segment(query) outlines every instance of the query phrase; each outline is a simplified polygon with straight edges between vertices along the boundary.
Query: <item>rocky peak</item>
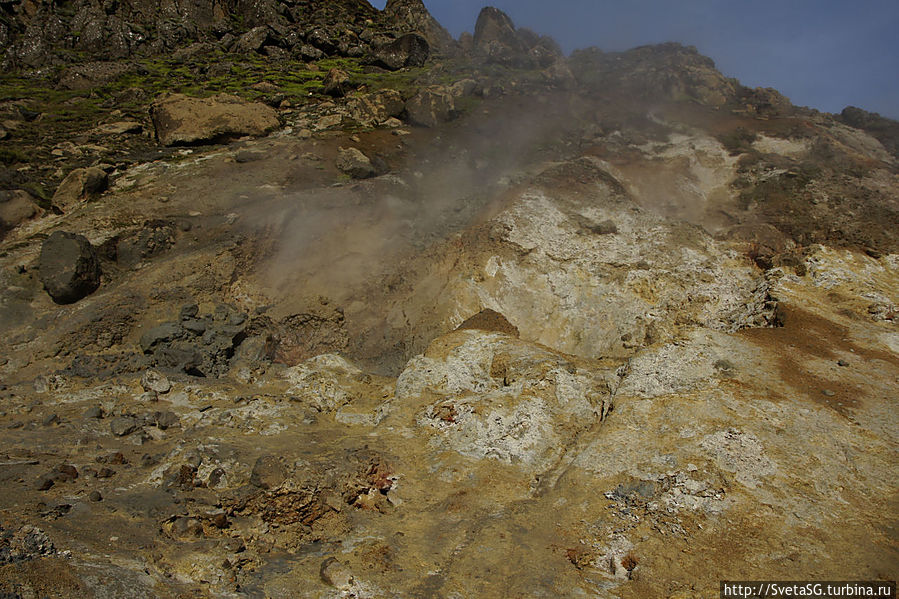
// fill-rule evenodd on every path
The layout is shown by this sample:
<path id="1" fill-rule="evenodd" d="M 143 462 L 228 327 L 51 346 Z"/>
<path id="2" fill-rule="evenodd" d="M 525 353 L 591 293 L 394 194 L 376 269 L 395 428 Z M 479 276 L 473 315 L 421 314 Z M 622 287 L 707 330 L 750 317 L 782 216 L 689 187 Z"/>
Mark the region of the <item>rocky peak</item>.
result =
<path id="1" fill-rule="evenodd" d="M 427 9 L 422 0 L 388 0 L 383 13 L 397 27 L 404 33 L 417 33 L 423 36 L 434 49 L 442 53 L 455 53 L 458 49 L 458 45 L 446 29 L 442 27 Z"/>
<path id="2" fill-rule="evenodd" d="M 562 57 L 562 51 L 556 42 L 547 36 L 541 36 L 527 29 L 517 29 L 509 16 L 495 7 L 484 7 L 478 17 L 472 42 L 472 54 L 486 62 L 523 68 L 548 67 Z"/>
<path id="3" fill-rule="evenodd" d="M 572 70 L 581 83 L 597 89 L 615 91 L 621 95 L 649 100 L 693 100 L 708 105 L 720 106 L 732 100 L 737 90 L 736 82 L 727 78 L 717 70 L 713 60 L 699 53 L 695 47 L 674 43 L 640 46 L 624 52 L 606 53 L 594 47 L 573 52 L 571 62 Z"/>

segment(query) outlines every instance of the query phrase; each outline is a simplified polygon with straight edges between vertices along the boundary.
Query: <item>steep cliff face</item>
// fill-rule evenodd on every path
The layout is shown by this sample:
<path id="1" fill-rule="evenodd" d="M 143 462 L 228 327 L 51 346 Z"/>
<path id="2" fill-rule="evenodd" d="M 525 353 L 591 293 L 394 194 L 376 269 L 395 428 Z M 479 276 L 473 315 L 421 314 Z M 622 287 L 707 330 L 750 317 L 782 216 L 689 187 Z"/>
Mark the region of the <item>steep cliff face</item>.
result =
<path id="1" fill-rule="evenodd" d="M 415 597 L 590 596 L 631 598 L 718 596 L 720 579 L 896 579 L 897 388 L 899 372 L 899 164 L 890 145 L 894 122 L 851 108 L 838 117 L 791 105 L 777 90 L 742 87 L 691 48 L 670 43 L 613 54 L 590 49 L 566 58 L 550 40 L 519 28 L 497 9 L 484 9 L 474 35 L 455 48 L 417 0 L 391 0 L 383 12 L 350 0 L 225 5 L 0 3 L 15 60 L 30 32 L 57 29 L 59 45 L 40 45 L 35 66 L 58 50 L 70 62 L 86 29 L 99 50 L 64 68 L 6 73 L 0 83 L 0 261 L 0 596 Z M 121 32 L 164 15 L 173 26 L 172 52 L 156 54 L 164 22 L 140 41 Z M 106 61 L 120 32 L 128 58 Z"/>
<path id="2" fill-rule="evenodd" d="M 370 52 L 379 44 L 378 34 L 390 39 L 406 33 L 419 32 L 441 52 L 453 52 L 455 43 L 446 31 L 434 20 L 421 1 L 391 1 L 383 12 L 376 10 L 365 0 L 324 1 L 320 0 L 223 0 L 170 3 L 153 0 L 129 0 L 101 3 L 82 0 L 71 0 L 65 3 L 31 0 L 4 3 L 0 47 L 6 69 L 37 68 L 77 60 L 78 53 L 88 54 L 94 59 L 118 59 L 159 55 L 194 42 L 223 43 L 223 49 L 229 49 L 229 41 L 257 27 L 265 27 L 271 38 L 268 45 L 297 54 L 305 43 L 328 55 L 350 56 L 352 48 L 363 48 L 358 52 Z"/>

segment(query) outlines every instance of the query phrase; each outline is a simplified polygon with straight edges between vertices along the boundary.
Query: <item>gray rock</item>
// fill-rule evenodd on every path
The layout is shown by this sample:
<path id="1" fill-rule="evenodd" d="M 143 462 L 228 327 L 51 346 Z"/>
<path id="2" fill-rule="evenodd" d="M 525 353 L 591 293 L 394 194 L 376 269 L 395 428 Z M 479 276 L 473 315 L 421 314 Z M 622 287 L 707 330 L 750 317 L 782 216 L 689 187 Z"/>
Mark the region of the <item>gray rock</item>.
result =
<path id="1" fill-rule="evenodd" d="M 182 328 L 179 323 L 169 322 L 157 326 L 144 333 L 140 340 L 140 346 L 145 353 L 150 351 L 159 344 L 173 340 L 179 337 L 182 332 Z"/>
<path id="2" fill-rule="evenodd" d="M 40 279 L 48 293 L 57 304 L 73 303 L 94 292 L 100 285 L 101 268 L 95 249 L 84 236 L 68 232 L 56 231 L 47 238 L 42 245 L 39 263 Z"/>
<path id="3" fill-rule="evenodd" d="M 356 148 L 342 148 L 340 149 L 336 165 L 339 170 L 353 178 L 360 179 L 368 178 L 376 176 L 377 170 L 368 157 Z"/>
<path id="4" fill-rule="evenodd" d="M 152 418 L 157 427 L 163 430 L 170 428 L 180 426 L 180 418 L 173 411 L 164 411 L 162 412 L 156 412 Z"/>
<path id="5" fill-rule="evenodd" d="M 246 53 L 258 51 L 263 47 L 270 37 L 270 31 L 268 27 L 264 26 L 259 26 L 251 29 L 242 35 L 237 41 L 235 49 L 237 52 Z"/>
<path id="6" fill-rule="evenodd" d="M 172 387 L 171 383 L 165 375 L 154 369 L 150 369 L 145 372 L 141 378 L 141 386 L 147 391 L 152 391 L 156 393 L 167 393 Z"/>
<path id="7" fill-rule="evenodd" d="M 85 411 L 83 417 L 89 419 L 102 419 L 104 415 L 103 409 L 98 406 L 94 406 Z"/>
<path id="8" fill-rule="evenodd" d="M 264 455 L 257 459 L 253 467 L 250 482 L 252 484 L 263 489 L 273 489 L 279 487 L 287 479 L 288 473 L 287 469 L 277 456 L 271 455 Z"/>
<path id="9" fill-rule="evenodd" d="M 42 214 L 43 210 L 36 204 L 33 196 L 25 190 L 13 190 L 11 191 L 0 191 L 0 231 L 4 228 L 12 228 L 26 221 Z"/>
<path id="10" fill-rule="evenodd" d="M 136 417 L 130 416 L 118 416 L 110 420 L 110 429 L 113 435 L 120 437 L 126 436 L 134 432 L 139 428 L 141 423 Z"/>
<path id="11" fill-rule="evenodd" d="M 197 335 L 203 335 L 207 329 L 208 325 L 207 321 L 203 319 L 190 319 L 182 321 L 181 325 L 185 330 Z"/>
<path id="12" fill-rule="evenodd" d="M 195 303 L 190 304 L 186 304 L 181 307 L 179 315 L 181 320 L 186 320 L 195 318 L 199 312 L 199 306 Z"/>
<path id="13" fill-rule="evenodd" d="M 381 47 L 374 53 L 372 63 L 390 70 L 396 70 L 407 67 L 419 67 L 424 65 L 430 54 L 430 45 L 422 36 L 413 33 L 409 33 Z"/>

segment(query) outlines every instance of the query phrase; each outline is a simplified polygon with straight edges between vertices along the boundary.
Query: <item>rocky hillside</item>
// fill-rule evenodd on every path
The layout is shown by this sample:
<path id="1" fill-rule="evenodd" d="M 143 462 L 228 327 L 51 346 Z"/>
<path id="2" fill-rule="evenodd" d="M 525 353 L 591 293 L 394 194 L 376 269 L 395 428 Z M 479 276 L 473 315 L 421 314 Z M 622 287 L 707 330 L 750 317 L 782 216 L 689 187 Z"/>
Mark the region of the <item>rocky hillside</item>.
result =
<path id="1" fill-rule="evenodd" d="M 720 579 L 897 580 L 899 557 L 895 543 L 899 367 L 899 170 L 895 122 L 851 106 L 836 116 L 796 106 L 775 90 L 743 87 L 692 48 L 670 43 L 613 53 L 590 47 L 565 57 L 554 40 L 519 27 L 497 8 L 483 9 L 472 34 L 453 40 L 418 0 L 392 0 L 379 12 L 364 1 L 48 2 L 0 2 L 0 89 L 0 333 L 0 595 L 12 597 L 718 597 Z"/>

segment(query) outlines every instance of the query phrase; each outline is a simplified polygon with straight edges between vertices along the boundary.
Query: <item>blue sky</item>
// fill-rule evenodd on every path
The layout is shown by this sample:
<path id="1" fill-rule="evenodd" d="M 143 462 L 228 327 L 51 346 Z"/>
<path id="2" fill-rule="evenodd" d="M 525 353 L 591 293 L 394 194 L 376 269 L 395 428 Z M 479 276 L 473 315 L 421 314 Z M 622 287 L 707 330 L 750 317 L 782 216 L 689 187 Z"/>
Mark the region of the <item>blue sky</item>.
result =
<path id="1" fill-rule="evenodd" d="M 593 45 L 607 51 L 622 50 L 644 44 L 674 41 L 695 45 L 704 54 L 712 58 L 725 75 L 738 78 L 744 85 L 773 87 L 790 97 L 794 104 L 810 106 L 828 112 L 838 112 L 847 105 L 855 105 L 899 120 L 899 0 L 888 0 L 530 0 L 424 0 L 432 14 L 456 37 L 463 31 L 473 31 L 478 12 L 487 3 L 506 12 L 517 24 L 554 37 L 566 51 Z M 382 9 L 386 0 L 371 0 L 373 5 Z"/>

